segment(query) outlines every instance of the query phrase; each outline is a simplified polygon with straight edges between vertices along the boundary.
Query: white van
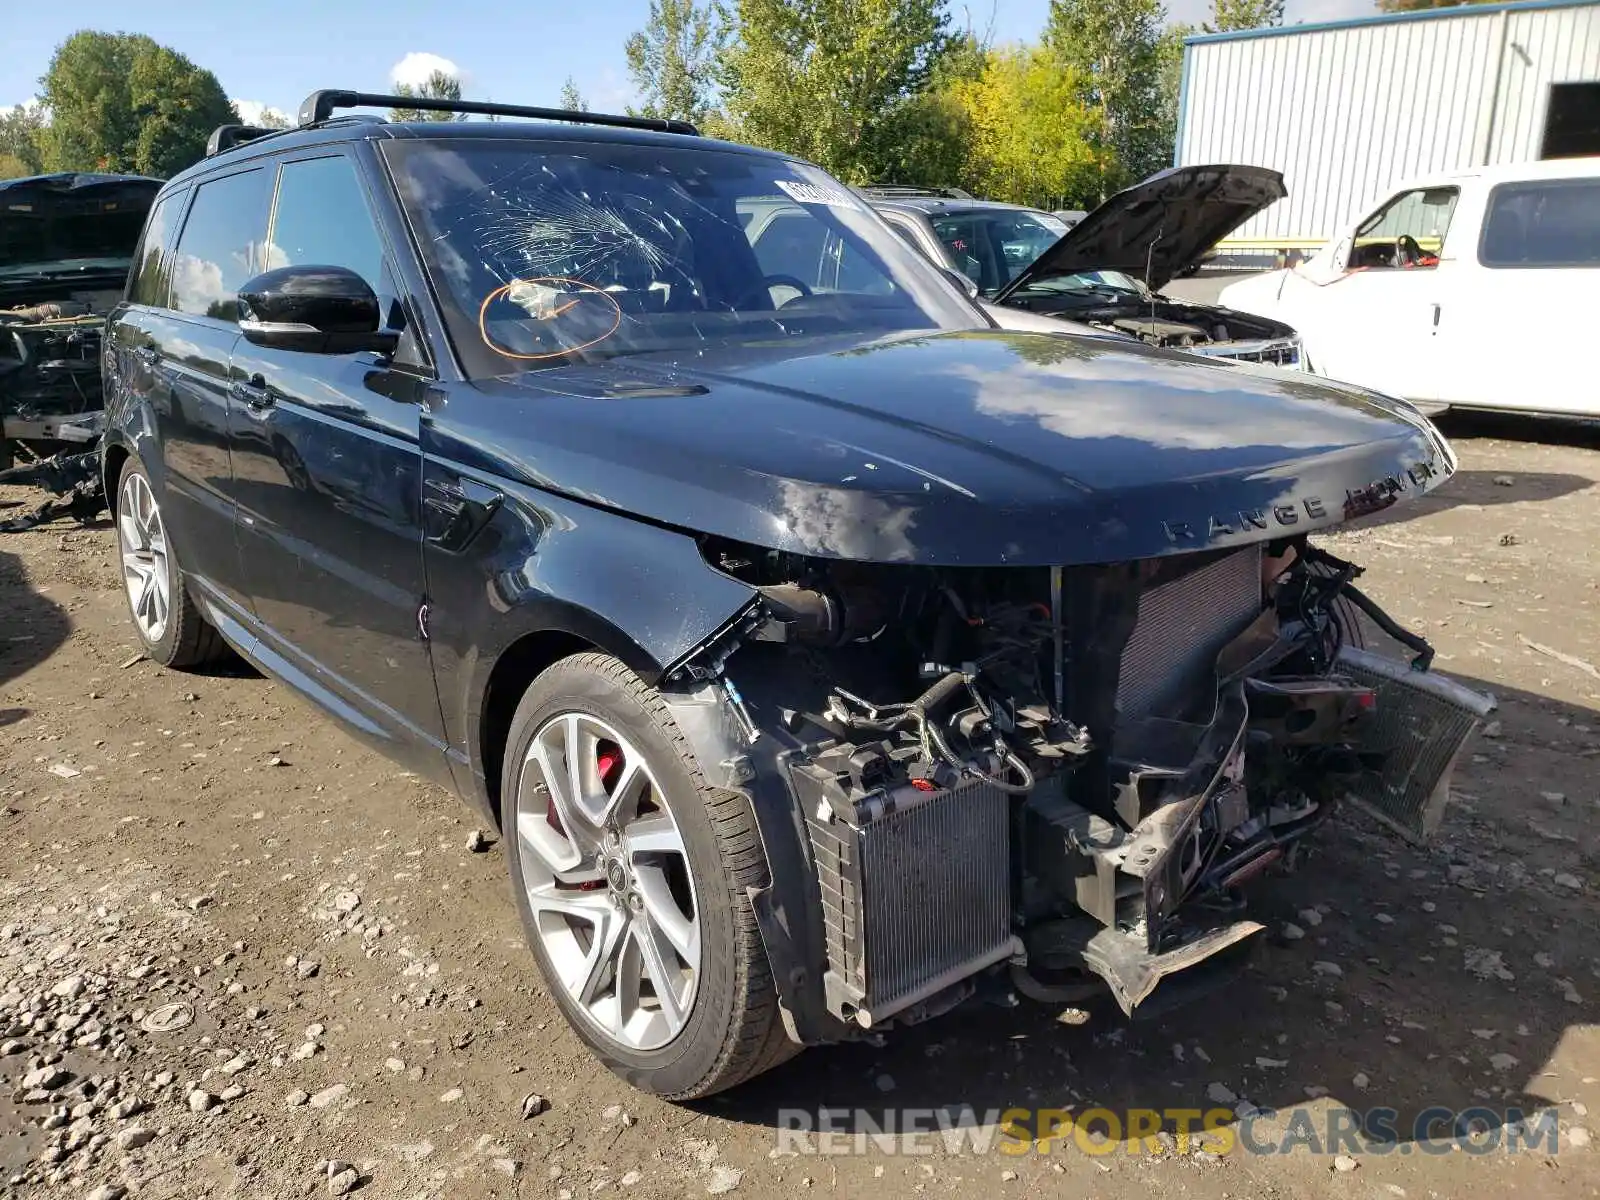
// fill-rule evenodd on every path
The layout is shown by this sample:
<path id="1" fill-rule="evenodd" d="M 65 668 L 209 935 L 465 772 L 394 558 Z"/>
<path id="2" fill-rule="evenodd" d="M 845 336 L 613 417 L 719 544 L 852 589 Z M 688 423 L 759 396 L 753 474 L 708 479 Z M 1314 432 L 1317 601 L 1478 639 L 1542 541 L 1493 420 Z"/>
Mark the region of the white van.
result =
<path id="1" fill-rule="evenodd" d="M 1594 365 L 1584 330 L 1600 311 L 1600 156 L 1490 167 L 1416 180 L 1394 190 L 1302 265 L 1241 280 L 1221 292 L 1222 305 L 1292 324 L 1300 333 L 1307 365 L 1313 372 L 1401 396 L 1432 412 L 1452 405 L 1600 417 L 1600 372 Z"/>

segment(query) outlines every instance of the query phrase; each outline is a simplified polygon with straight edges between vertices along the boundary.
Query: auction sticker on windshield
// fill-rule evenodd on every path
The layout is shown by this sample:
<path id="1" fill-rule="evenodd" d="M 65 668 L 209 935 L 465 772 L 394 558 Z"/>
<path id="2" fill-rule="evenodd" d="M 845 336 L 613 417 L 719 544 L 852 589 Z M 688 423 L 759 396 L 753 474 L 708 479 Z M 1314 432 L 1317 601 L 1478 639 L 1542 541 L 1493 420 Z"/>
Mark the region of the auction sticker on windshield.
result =
<path id="1" fill-rule="evenodd" d="M 854 209 L 860 207 L 856 200 L 847 193 L 838 189 L 797 181 L 779 179 L 774 181 L 779 188 L 797 202 L 805 204 L 820 204 L 828 206 Z"/>

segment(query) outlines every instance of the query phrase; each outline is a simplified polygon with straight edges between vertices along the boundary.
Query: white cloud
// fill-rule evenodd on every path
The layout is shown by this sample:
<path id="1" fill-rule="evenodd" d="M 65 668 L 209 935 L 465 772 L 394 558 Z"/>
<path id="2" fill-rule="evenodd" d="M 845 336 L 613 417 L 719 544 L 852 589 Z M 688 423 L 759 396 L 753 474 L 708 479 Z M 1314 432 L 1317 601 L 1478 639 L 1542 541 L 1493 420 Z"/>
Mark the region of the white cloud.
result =
<path id="1" fill-rule="evenodd" d="M 587 99 L 592 111 L 607 113 L 622 113 L 628 105 L 633 104 L 637 98 L 633 87 L 624 80 L 614 68 L 607 66 L 602 70 L 599 80 L 590 87 L 580 86 L 579 90 Z"/>
<path id="2" fill-rule="evenodd" d="M 451 60 L 429 52 L 409 52 L 391 68 L 390 77 L 392 83 L 409 85 L 415 87 L 422 85 L 434 71 L 441 72 L 465 83 L 465 76 L 458 66 Z"/>
<path id="3" fill-rule="evenodd" d="M 234 98 L 232 102 L 245 125 L 259 125 L 265 115 L 273 117 L 293 125 L 295 118 L 291 113 L 260 101 Z"/>
<path id="4" fill-rule="evenodd" d="M 18 104 L 14 105 L 0 105 L 0 116 L 8 115 L 17 110 L 37 110 L 47 124 L 50 119 L 50 111 L 38 96 L 32 96 Z"/>

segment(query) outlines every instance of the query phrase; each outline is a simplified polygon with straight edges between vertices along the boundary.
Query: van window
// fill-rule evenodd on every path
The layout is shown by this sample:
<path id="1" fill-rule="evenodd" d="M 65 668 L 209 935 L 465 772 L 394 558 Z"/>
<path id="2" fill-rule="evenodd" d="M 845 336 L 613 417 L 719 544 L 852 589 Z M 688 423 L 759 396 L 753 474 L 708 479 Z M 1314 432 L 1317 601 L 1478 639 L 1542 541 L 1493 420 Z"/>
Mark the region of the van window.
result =
<path id="1" fill-rule="evenodd" d="M 1479 262 L 1490 268 L 1544 268 L 1600 266 L 1600 179 L 1582 178 L 1504 183 L 1492 189 L 1479 249 Z"/>
<path id="2" fill-rule="evenodd" d="M 1429 268 L 1437 266 L 1459 196 L 1458 189 L 1451 186 L 1410 190 L 1394 197 L 1358 227 L 1348 263 L 1350 269 Z"/>
<path id="3" fill-rule="evenodd" d="M 238 288 L 262 269 L 262 241 L 265 230 L 272 175 L 264 169 L 255 168 L 200 185 L 180 235 L 172 268 L 172 307 L 181 312 L 236 322 Z"/>

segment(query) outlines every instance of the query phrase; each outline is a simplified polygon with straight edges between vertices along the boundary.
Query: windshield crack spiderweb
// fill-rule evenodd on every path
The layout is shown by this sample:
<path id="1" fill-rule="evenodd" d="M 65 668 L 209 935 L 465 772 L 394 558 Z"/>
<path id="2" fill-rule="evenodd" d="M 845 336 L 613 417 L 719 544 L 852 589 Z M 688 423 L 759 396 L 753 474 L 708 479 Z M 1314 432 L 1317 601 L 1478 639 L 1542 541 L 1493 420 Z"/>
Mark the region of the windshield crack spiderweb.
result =
<path id="1" fill-rule="evenodd" d="M 543 163 L 515 168 L 481 186 L 482 201 L 463 217 L 483 268 L 500 285 L 535 277 L 569 278 L 602 287 L 665 283 L 692 293 L 700 289 L 690 269 L 694 237 L 674 208 L 692 208 L 743 235 L 738 226 L 691 196 L 671 177 L 606 171 L 618 185 L 606 195 L 604 178 L 580 185 Z"/>

